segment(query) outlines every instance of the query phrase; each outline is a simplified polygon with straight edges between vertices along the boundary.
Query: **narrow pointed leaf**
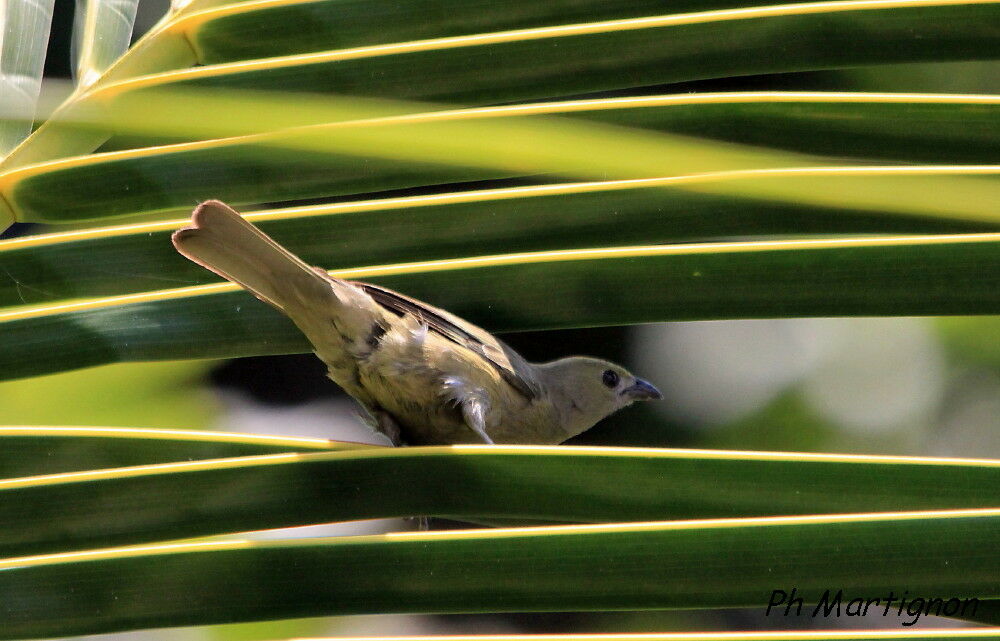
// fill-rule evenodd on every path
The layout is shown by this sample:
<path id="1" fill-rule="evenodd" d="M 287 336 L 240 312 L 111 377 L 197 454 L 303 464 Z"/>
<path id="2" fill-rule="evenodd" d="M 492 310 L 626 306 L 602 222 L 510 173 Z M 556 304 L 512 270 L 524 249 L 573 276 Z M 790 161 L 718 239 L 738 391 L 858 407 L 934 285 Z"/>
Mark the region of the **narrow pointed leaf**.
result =
<path id="1" fill-rule="evenodd" d="M 1000 6 L 993 0 L 868 0 L 861 2 L 819 2 L 684 13 L 433 39 L 260 60 L 257 64 L 212 65 L 185 72 L 170 72 L 154 81 L 238 88 L 331 91 L 343 94 L 417 99 L 476 104 L 524 100 L 694 79 L 895 62 L 987 59 L 999 44 L 990 26 Z M 580 64 L 593 56 L 600 51 L 600 65 Z M 829 29 L 831 19 L 839 26 L 834 32 Z M 796 33 L 798 37 L 790 42 L 786 33 Z"/>
<path id="2" fill-rule="evenodd" d="M 998 461 L 611 448 L 475 446 L 444 448 L 372 448 L 330 453 L 280 454 L 0 480 L 0 557 L 42 554 L 100 546 L 121 545 L 360 519 L 432 515 L 455 519 L 560 522 L 609 522 L 991 507 L 997 504 L 1000 470 Z M 0 435 L 0 445 L 11 440 Z"/>
<path id="3" fill-rule="evenodd" d="M 696 79 L 899 62 L 989 59 L 1000 45 L 991 26 L 1000 10 L 997 0 L 866 0 L 805 3 L 739 8 L 474 34 L 221 64 L 125 80 L 114 91 L 161 86 L 191 86 L 336 93 L 342 95 L 428 100 L 464 104 L 493 104 Z M 93 150 L 95 138 L 82 137 L 74 152 L 51 138 L 64 135 L 57 121 L 43 128 L 7 162 L 7 168 L 54 159 L 53 153 L 87 153 Z M 600 64 L 587 63 L 600 51 Z"/>
<path id="4" fill-rule="evenodd" d="M 875 315 L 959 315 L 1000 313 L 1000 234 L 700 244 L 544 252 L 332 271 L 335 276 L 377 282 L 449 310 L 492 331 L 564 328 L 694 319 Z M 306 341 L 286 318 L 228 283 L 49 306 L 30 307 L 0 314 L 0 370 L 4 378 L 16 378 L 112 362 L 221 357 L 311 351 Z"/>
<path id="5" fill-rule="evenodd" d="M 182 33 L 192 42 L 204 64 L 295 54 L 408 41 L 556 25 L 632 18 L 661 14 L 665 4 L 656 0 L 559 0 L 541 3 L 530 0 L 512 0 L 484 5 L 452 0 L 412 0 L 408 2 L 344 0 L 278 0 L 220 7 L 190 15 L 174 24 L 170 33 Z M 684 0 L 668 5 L 674 13 L 731 7 L 725 0 Z M 741 6 L 766 5 L 766 0 L 742 1 Z"/>
<path id="6" fill-rule="evenodd" d="M 249 214 L 248 218 L 309 263 L 333 269 L 403 260 L 422 261 L 511 252 L 524 252 L 744 236 L 837 233 L 929 233 L 990 231 L 1000 227 L 1000 213 L 996 222 L 881 214 L 860 210 L 798 207 L 789 204 L 741 199 L 669 188 L 683 179 L 542 185 L 275 210 Z M 169 235 L 188 223 L 186 219 L 82 230 L 0 241 L 0 293 L 0 305 L 41 304 L 61 299 L 128 294 L 163 287 L 216 281 L 216 276 L 176 254 Z M 790 175 L 789 181 L 803 180 Z"/>
<path id="7" fill-rule="evenodd" d="M 5 0 L 0 16 L 0 104 L 6 110 L 16 110 L 29 115 L 26 120 L 6 121 L 0 122 L 0 160 L 30 134 L 32 124 L 30 115 L 34 113 L 40 90 L 55 0 Z"/>
<path id="8" fill-rule="evenodd" d="M 74 20 L 73 43 L 73 51 L 75 79 L 78 87 L 85 88 L 94 84 L 101 76 L 125 51 L 130 43 L 139 0 L 76 0 L 76 14 Z"/>
<path id="9" fill-rule="evenodd" d="M 764 168 L 817 166 L 830 161 L 803 152 L 867 159 L 916 160 L 933 157 L 955 166 L 961 159 L 993 161 L 1000 147 L 1000 98 L 987 96 L 836 94 L 719 94 L 696 97 L 672 96 L 569 102 L 398 115 L 397 111 L 429 107 L 410 103 L 239 93 L 210 94 L 191 90 L 118 97 L 111 113 L 93 113 L 93 124 L 112 118 L 119 130 L 228 138 L 93 155 L 20 168 L 0 174 L 0 193 L 22 221 L 58 222 L 177 210 L 199 200 L 216 197 L 237 204 L 290 200 L 477 179 L 546 174 L 587 178 L 666 176 Z M 987 203 L 1000 198 L 988 184 L 955 178 L 925 178 L 901 190 L 887 178 L 861 188 L 795 190 L 774 183 L 762 194 L 745 193 L 746 185 L 722 181 L 714 189 L 726 195 L 757 195 L 788 202 L 811 203 L 836 196 L 834 205 L 941 214 L 953 217 L 996 218 Z"/>
<path id="10" fill-rule="evenodd" d="M 319 451 L 353 447 L 348 443 L 339 443 L 318 439 L 260 436 L 186 430 L 171 430 L 82 427 L 0 427 L 0 479 L 97 469 L 218 458 L 261 455 L 295 451 Z"/>
<path id="11" fill-rule="evenodd" d="M 996 510 L 942 512 L 910 512 L 876 515 L 792 517 L 407 534 L 268 542 L 237 541 L 112 549 L 0 560 L 0 593 L 7 604 L 1 636 L 8 639 L 63 636 L 165 626 L 194 625 L 326 615 L 408 612 L 499 612 L 728 607 L 765 607 L 773 590 L 795 587 L 814 604 L 830 586 L 864 597 L 904 593 L 948 600 L 1000 598 L 1000 557 L 993 552 L 1000 543 L 1000 513 Z"/>

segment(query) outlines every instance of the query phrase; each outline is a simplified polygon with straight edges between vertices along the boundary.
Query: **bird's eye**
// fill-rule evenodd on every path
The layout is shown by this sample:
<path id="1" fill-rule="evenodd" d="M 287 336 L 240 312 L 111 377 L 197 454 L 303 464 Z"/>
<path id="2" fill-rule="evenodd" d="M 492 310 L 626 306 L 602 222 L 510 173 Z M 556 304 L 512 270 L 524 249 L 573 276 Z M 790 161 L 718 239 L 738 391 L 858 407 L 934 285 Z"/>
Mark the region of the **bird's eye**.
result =
<path id="1" fill-rule="evenodd" d="M 602 376 L 602 380 L 604 385 L 610 388 L 615 388 L 618 384 L 620 380 L 618 373 L 613 370 L 606 370 Z"/>

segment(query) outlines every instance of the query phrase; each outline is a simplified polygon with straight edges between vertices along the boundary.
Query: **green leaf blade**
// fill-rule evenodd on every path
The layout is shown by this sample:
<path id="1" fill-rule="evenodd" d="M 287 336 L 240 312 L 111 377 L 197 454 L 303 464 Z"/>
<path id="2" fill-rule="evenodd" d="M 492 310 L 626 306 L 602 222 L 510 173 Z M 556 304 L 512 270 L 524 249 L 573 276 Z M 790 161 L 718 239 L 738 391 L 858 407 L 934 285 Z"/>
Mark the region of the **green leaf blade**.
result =
<path id="1" fill-rule="evenodd" d="M 492 331 L 566 328 L 677 320 L 811 316 L 1000 314 L 1000 240 L 995 233 L 970 235 L 739 243 L 600 249 L 502 256 L 379 267 L 333 272 L 338 277 L 373 281 L 449 310 Z M 0 314 L 2 376 L 11 379 L 111 362 L 211 358 L 311 351 L 305 339 L 284 316 L 230 285 L 212 285 L 57 306 L 30 308 Z"/>
<path id="2" fill-rule="evenodd" d="M 351 520 L 428 515 L 471 521 L 600 522 L 693 519 L 913 510 L 985 508 L 996 504 L 1000 462 L 935 459 L 613 448 L 482 447 L 389 449 L 376 447 L 329 453 L 293 453 L 107 470 L 0 481 L 0 557 L 46 554 L 102 546 L 114 546 Z"/>
<path id="3" fill-rule="evenodd" d="M 861 210 L 801 207 L 778 202 L 756 201 L 657 186 L 613 181 L 604 183 L 559 184 L 379 200 L 252 213 L 250 219 L 308 263 L 334 269 L 393 262 L 455 259 L 476 255 L 603 247 L 641 243 L 668 243 L 730 236 L 855 233 L 945 233 L 994 231 L 1000 223 L 900 215 L 882 215 Z M 47 235 L 0 242 L 0 266 L 8 277 L 0 280 L 0 305 L 46 304 L 62 299 L 131 294 L 169 286 L 194 285 L 218 281 L 211 273 L 177 255 L 170 241 L 171 233 L 187 224 L 187 218 L 179 220 Z"/>
<path id="4" fill-rule="evenodd" d="M 292 56 L 285 62 L 274 59 L 264 68 L 233 73 L 211 67 L 188 82 L 194 85 L 231 88 L 301 90 L 473 104 L 521 101 L 646 85 L 719 77 L 843 67 L 877 63 L 983 59 L 985 52 L 996 51 L 995 33 L 988 26 L 996 17 L 996 3 L 947 3 L 902 2 L 856 8 L 849 3 L 830 2 L 810 9 L 784 4 L 780 11 L 747 10 L 735 20 L 724 13 L 664 18 L 662 26 L 651 17 L 640 23 L 589 23 L 575 32 L 563 29 L 550 36 L 518 32 L 437 47 L 400 48 L 398 53 L 324 60 L 319 55 L 303 64 Z M 601 65 L 585 64 L 599 51 Z M 786 33 L 797 33 L 795 41 L 788 40 Z"/>
<path id="5" fill-rule="evenodd" d="M 863 596 L 903 590 L 929 597 L 992 598 L 1000 597 L 1000 559 L 993 552 L 1000 543 L 1000 517 L 995 510 L 951 513 L 900 513 L 893 515 L 767 519 L 754 522 L 634 524 L 495 532 L 450 532 L 262 543 L 239 542 L 140 549 L 122 549 L 44 558 L 3 560 L 6 570 L 0 573 L 0 594 L 36 594 L 34 599 L 13 601 L 2 634 L 4 638 L 47 637 L 164 626 L 193 625 L 325 615 L 397 612 L 492 612 L 688 608 L 693 607 L 764 607 L 772 590 L 796 586 L 814 602 L 830 585 Z"/>
<path id="6" fill-rule="evenodd" d="M 253 456 L 295 451 L 324 451 L 333 448 L 352 446 L 318 439 L 273 437 L 180 430 L 165 430 L 134 428 L 60 427 L 33 426 L 29 427 L 0 427 L 0 479 L 81 471 L 86 470 L 230 457 Z"/>

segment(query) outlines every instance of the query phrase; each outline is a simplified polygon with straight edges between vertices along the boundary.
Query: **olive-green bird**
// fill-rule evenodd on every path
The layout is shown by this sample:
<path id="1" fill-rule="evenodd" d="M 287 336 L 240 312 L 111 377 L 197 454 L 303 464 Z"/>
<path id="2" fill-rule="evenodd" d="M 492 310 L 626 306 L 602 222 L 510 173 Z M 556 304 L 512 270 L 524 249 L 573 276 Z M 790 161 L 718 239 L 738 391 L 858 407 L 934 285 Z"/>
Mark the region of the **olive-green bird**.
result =
<path id="1" fill-rule="evenodd" d="M 315 347 L 315 353 L 327 364 L 329 377 L 356 399 L 369 413 L 374 427 L 398 445 L 452 444 L 463 443 L 557 444 L 586 430 L 605 417 L 635 401 L 663 398 L 656 388 L 613 363 L 589 357 L 570 357 L 543 364 L 531 364 L 488 332 L 445 311 L 376 285 L 338 280 L 298 259 L 222 202 L 208 201 L 194 209 L 192 226 L 176 231 L 172 238 L 176 249 L 189 259 L 239 285 L 289 316 Z"/>

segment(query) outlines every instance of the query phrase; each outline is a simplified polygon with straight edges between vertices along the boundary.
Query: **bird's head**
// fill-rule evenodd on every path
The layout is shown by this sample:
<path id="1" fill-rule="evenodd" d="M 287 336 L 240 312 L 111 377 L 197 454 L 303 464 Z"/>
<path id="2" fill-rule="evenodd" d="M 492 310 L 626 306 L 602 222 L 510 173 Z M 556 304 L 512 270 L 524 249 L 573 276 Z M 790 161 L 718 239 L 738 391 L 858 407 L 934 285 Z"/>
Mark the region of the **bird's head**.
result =
<path id="1" fill-rule="evenodd" d="M 650 383 L 635 376 L 622 367 L 611 362 L 589 357 L 569 357 L 542 365 L 548 387 L 552 393 L 569 436 L 574 436 L 588 429 L 607 416 L 637 401 L 662 399 L 662 394 Z"/>

